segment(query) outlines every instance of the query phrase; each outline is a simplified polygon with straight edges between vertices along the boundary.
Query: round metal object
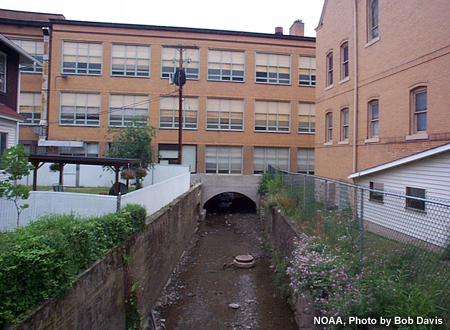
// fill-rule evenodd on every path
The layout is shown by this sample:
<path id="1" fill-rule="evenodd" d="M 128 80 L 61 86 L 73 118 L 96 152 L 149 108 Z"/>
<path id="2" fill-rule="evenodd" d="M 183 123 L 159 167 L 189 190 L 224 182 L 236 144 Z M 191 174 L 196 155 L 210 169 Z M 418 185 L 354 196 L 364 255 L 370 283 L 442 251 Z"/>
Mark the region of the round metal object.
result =
<path id="1" fill-rule="evenodd" d="M 255 262 L 253 257 L 250 255 L 239 255 L 235 257 L 233 263 L 236 267 L 241 268 L 251 268 L 255 266 Z"/>

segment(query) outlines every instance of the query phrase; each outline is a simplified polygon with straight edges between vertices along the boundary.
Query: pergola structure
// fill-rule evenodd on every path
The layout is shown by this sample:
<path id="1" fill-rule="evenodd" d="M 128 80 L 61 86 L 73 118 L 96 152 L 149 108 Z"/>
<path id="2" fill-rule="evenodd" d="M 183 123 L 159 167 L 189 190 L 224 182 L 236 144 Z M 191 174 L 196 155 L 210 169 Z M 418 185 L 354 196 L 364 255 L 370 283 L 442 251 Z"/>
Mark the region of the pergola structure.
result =
<path id="1" fill-rule="evenodd" d="M 37 190 L 37 171 L 43 164 L 48 163 L 55 163 L 60 165 L 59 185 L 62 185 L 63 181 L 63 169 L 66 164 L 75 164 L 94 165 L 109 166 L 114 170 L 115 174 L 115 182 L 114 187 L 118 190 L 119 174 L 121 167 L 129 167 L 130 164 L 142 162 L 138 159 L 116 158 L 90 157 L 71 156 L 49 155 L 29 155 L 29 161 L 34 165 L 33 176 L 33 191 Z"/>

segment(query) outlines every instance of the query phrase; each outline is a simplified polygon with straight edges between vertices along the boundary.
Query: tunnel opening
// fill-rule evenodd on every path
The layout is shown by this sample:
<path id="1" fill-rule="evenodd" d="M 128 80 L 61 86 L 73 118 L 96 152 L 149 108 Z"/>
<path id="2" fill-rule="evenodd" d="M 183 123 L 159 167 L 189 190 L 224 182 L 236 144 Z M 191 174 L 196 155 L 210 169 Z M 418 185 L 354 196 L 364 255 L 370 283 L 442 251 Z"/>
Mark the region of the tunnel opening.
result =
<path id="1" fill-rule="evenodd" d="M 256 213 L 256 206 L 255 202 L 248 197 L 242 194 L 233 192 L 225 192 L 227 193 L 222 193 L 215 196 L 210 199 L 205 203 L 203 208 L 207 210 L 207 213 L 212 214 L 220 214 L 243 213 Z"/>

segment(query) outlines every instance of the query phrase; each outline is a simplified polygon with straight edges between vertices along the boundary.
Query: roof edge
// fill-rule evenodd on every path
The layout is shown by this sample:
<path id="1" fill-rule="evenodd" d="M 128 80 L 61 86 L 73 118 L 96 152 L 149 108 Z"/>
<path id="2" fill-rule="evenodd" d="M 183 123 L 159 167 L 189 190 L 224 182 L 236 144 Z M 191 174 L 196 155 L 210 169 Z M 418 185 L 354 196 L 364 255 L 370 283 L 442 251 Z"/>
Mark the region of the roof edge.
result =
<path id="1" fill-rule="evenodd" d="M 432 156 L 448 151 L 450 151 L 450 143 L 444 145 L 423 151 L 394 161 L 390 162 L 371 168 L 361 171 L 353 173 L 348 176 L 349 179 L 353 179 L 378 172 L 396 167 L 402 165 L 407 164 L 419 160 Z"/>

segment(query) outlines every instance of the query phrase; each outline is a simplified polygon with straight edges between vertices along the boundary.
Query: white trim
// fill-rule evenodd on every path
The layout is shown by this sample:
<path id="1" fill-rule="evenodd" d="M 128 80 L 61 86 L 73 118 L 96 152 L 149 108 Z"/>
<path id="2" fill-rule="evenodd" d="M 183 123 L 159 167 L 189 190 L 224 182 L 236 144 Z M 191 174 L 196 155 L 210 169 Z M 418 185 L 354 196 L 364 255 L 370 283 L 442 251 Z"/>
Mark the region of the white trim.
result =
<path id="1" fill-rule="evenodd" d="M 0 35 L 0 41 L 4 42 L 7 45 L 11 48 L 18 52 L 21 58 L 20 61 L 22 62 L 26 62 L 31 61 L 32 63 L 36 63 L 39 66 L 43 66 L 43 63 L 38 60 L 29 54 L 20 47 L 1 34 Z"/>
<path id="2" fill-rule="evenodd" d="M 362 176 L 370 174 L 402 165 L 416 161 L 445 152 L 450 151 L 450 143 L 445 145 L 431 149 L 409 156 L 384 164 L 365 170 L 358 172 L 353 173 L 348 176 L 349 179 L 353 179 Z"/>
<path id="3" fill-rule="evenodd" d="M 84 145 L 84 141 L 71 141 L 51 140 L 42 140 L 42 139 L 38 141 L 38 146 L 46 146 L 69 147 L 83 147 Z"/>

